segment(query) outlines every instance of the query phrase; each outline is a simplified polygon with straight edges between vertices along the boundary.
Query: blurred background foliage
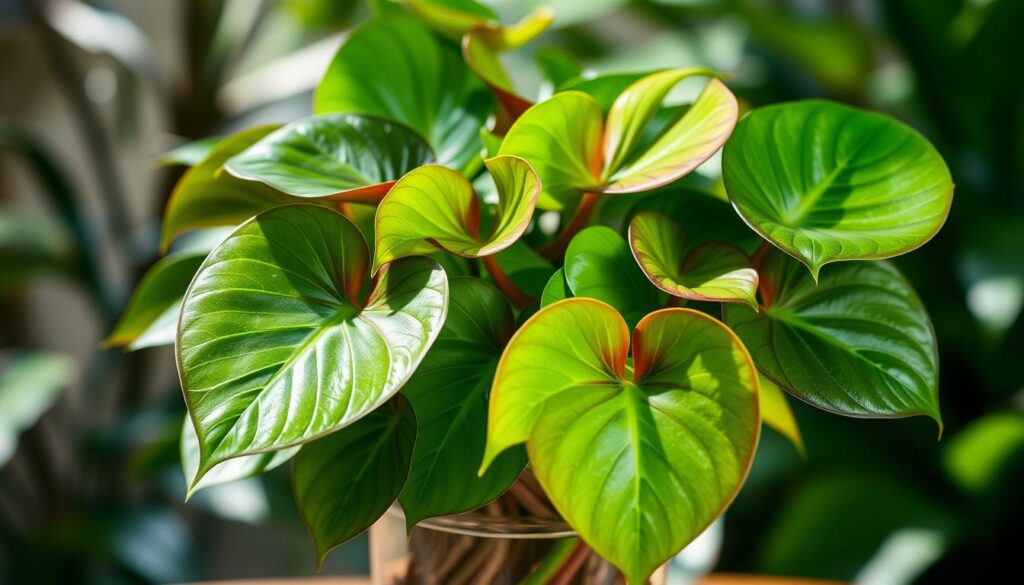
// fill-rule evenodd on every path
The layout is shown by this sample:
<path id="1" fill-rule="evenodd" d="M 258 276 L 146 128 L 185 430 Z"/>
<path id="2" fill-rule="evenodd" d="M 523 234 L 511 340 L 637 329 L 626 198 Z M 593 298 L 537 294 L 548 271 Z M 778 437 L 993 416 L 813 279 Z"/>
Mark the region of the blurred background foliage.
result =
<path id="1" fill-rule="evenodd" d="M 313 574 L 312 552 L 293 506 L 285 471 L 205 490 L 186 505 L 177 444 L 184 408 L 167 346 L 126 353 L 100 345 L 113 328 L 133 284 L 158 258 L 160 213 L 182 166 L 204 152 L 202 140 L 259 123 L 288 121 L 308 114 L 312 89 L 349 29 L 376 11 L 396 9 L 388 0 L 50 0 L 0 0 L 0 545 L 0 583 L 160 583 L 198 579 Z M 521 93 L 542 96 L 580 72 L 624 72 L 703 64 L 725 72 L 746 109 L 781 100 L 827 97 L 892 114 L 914 125 L 937 145 L 952 169 L 957 188 L 948 225 L 928 246 L 899 259 L 931 313 L 940 343 L 942 413 L 946 424 L 941 442 L 927 419 L 884 421 L 844 419 L 793 403 L 807 450 L 804 457 L 774 431 L 765 430 L 751 477 L 726 517 L 717 570 L 835 578 L 867 583 L 965 583 L 1014 572 L 1024 520 L 1024 316 L 1024 74 L 1016 62 L 1024 53 L 1024 2 L 1017 0 L 502 0 L 491 3 L 508 23 L 538 4 L 554 6 L 558 20 L 534 45 L 506 56 Z M 362 573 L 367 569 L 365 538 L 330 557 L 324 573 Z M 714 162 L 701 168 L 693 184 L 715 187 L 718 173 Z"/>

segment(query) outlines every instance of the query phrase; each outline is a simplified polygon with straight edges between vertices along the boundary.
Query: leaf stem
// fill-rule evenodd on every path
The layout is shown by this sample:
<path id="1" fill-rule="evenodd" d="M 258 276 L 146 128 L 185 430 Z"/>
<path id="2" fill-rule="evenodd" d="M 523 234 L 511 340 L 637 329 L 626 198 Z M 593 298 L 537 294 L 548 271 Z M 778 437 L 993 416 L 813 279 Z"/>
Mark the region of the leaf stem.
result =
<path id="1" fill-rule="evenodd" d="M 572 238 L 582 229 L 586 226 L 590 215 L 598 198 L 597 193 L 584 193 L 572 216 L 555 238 L 537 250 L 545 258 L 550 259 L 562 256 Z"/>
<path id="2" fill-rule="evenodd" d="M 519 289 L 508 277 L 502 270 L 494 255 L 480 257 L 487 271 L 500 291 L 518 308 L 522 308 L 532 303 L 534 299 Z"/>

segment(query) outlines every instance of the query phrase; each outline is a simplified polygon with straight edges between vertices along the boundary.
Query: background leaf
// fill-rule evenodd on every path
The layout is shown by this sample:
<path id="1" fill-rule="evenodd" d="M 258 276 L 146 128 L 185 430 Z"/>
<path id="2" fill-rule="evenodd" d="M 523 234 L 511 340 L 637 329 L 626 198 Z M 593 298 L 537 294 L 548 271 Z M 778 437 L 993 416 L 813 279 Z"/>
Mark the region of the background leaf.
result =
<path id="1" fill-rule="evenodd" d="M 224 168 L 238 178 L 262 182 L 282 192 L 301 197 L 325 197 L 335 200 L 379 200 L 396 180 L 409 171 L 434 159 L 434 155 L 425 141 L 412 130 L 400 124 L 376 117 L 348 114 L 328 114 L 308 118 L 291 123 L 271 133 L 228 161 Z"/>
<path id="2" fill-rule="evenodd" d="M 370 412 L 398 391 L 415 369 L 440 330 L 446 313 L 448 290 L 445 274 L 437 263 L 425 258 L 412 258 L 393 263 L 379 273 L 367 298 L 363 289 L 369 258 L 359 230 L 340 214 L 317 206 L 296 205 L 277 208 L 258 216 L 235 231 L 205 261 L 185 298 L 177 347 L 182 384 L 203 451 L 197 481 L 215 464 L 231 458 L 298 445 L 341 428 Z"/>
<path id="3" fill-rule="evenodd" d="M 395 501 L 407 478 L 416 434 L 416 420 L 411 407 L 403 396 L 397 395 L 350 426 L 302 447 L 293 464 L 293 486 L 297 506 L 315 544 L 319 567 L 330 550 L 348 541 L 371 526 Z"/>
<path id="4" fill-rule="evenodd" d="M 921 134 L 891 118 L 819 99 L 760 108 L 743 118 L 724 151 L 723 174 L 729 197 L 746 222 L 771 242 L 805 264 L 816 279 L 823 264 L 836 261 L 886 258 L 907 252 L 927 242 L 943 225 L 951 204 L 953 187 L 951 176 L 941 156 Z"/>
<path id="5" fill-rule="evenodd" d="M 749 348 L 760 370 L 783 388 L 811 404 L 842 415 L 881 417 L 929 416 L 941 425 L 937 389 L 938 366 L 935 335 L 923 306 L 906 280 L 891 264 L 884 262 L 861 262 L 838 265 L 825 272 L 818 284 L 797 262 L 775 250 L 762 264 L 762 312 L 735 305 L 724 305 L 723 317 Z"/>
<path id="6" fill-rule="evenodd" d="M 422 519 L 465 512 L 480 507 L 502 494 L 517 478 L 527 462 L 523 448 L 505 451 L 489 468 L 483 476 L 476 475 L 485 446 L 488 399 L 495 370 L 502 351 L 515 330 L 515 321 L 511 308 L 497 289 L 475 278 L 459 277 L 450 280 L 450 297 L 448 317 L 440 334 L 416 372 L 401 390 L 411 403 L 418 421 L 418 432 L 409 479 L 399 498 L 410 528 Z"/>
<path id="7" fill-rule="evenodd" d="M 0 467 L 6 464 L 15 452 L 20 433 L 29 428 L 54 404 L 60 393 L 72 380 L 75 370 L 74 363 L 67 357 L 57 353 L 42 351 L 8 351 L 0 353 Z"/>

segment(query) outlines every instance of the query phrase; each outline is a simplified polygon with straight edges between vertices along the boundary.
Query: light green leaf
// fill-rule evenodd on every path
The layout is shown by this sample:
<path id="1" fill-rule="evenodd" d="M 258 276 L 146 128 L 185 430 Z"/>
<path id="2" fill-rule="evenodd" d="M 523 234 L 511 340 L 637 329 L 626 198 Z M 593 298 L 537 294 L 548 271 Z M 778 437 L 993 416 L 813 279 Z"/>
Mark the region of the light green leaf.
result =
<path id="1" fill-rule="evenodd" d="M 201 162 L 187 171 L 175 187 L 164 213 L 161 241 L 161 250 L 166 251 L 174 238 L 186 231 L 204 227 L 235 226 L 263 211 L 292 202 L 303 201 L 286 195 L 259 183 L 242 180 L 223 172 L 223 166 L 232 157 L 248 148 L 275 130 L 278 126 L 261 126 L 239 132 L 220 141 Z"/>
<path id="2" fill-rule="evenodd" d="M 652 139 L 648 132 L 667 92 L 683 79 L 696 75 L 712 75 L 710 71 L 702 69 L 670 69 L 645 76 L 632 83 L 615 98 L 606 122 L 602 120 L 600 103 L 589 95 L 578 91 L 563 91 L 526 111 L 508 131 L 500 152 L 523 157 L 533 165 L 544 186 L 539 206 L 545 209 L 561 210 L 583 192 L 621 194 L 647 191 L 677 180 L 704 162 L 722 146 L 735 125 L 738 109 L 735 98 L 717 78 L 709 81 L 698 98 L 682 115 L 668 121 Z"/>
<path id="3" fill-rule="evenodd" d="M 355 30 L 338 52 L 318 87 L 314 101 L 314 110 L 317 114 L 340 112 L 368 114 L 386 118 L 408 126 L 427 139 L 441 164 L 458 169 L 471 165 L 481 149 L 479 133 L 492 108 L 493 100 L 483 85 L 467 68 L 457 50 L 442 43 L 423 25 L 410 17 L 390 17 L 372 20 Z"/>
<path id="4" fill-rule="evenodd" d="M 298 508 L 314 542 L 319 566 L 330 551 L 364 531 L 383 515 L 396 499 L 407 479 L 416 435 L 416 419 L 408 402 L 403 396 L 397 395 L 358 421 L 343 429 L 302 447 L 293 464 L 293 487 Z"/>
<path id="5" fill-rule="evenodd" d="M 211 136 L 183 144 L 165 153 L 156 159 L 157 164 L 164 166 L 185 166 L 189 167 L 194 166 L 203 160 L 210 152 L 224 137 L 219 136 Z"/>
<path id="6" fill-rule="evenodd" d="M 495 369 L 503 349 L 515 330 L 515 320 L 510 306 L 496 289 L 480 280 L 467 277 L 450 279 L 451 292 L 448 317 L 438 338 L 417 370 L 402 391 L 412 404 L 418 423 L 418 432 L 409 479 L 399 499 L 410 528 L 423 519 L 466 512 L 484 505 L 500 495 L 516 480 L 526 463 L 525 452 L 521 448 L 504 452 L 481 478 L 476 472 L 485 446 L 488 399 Z"/>
<path id="7" fill-rule="evenodd" d="M 468 31 L 484 26 L 493 26 L 497 24 L 498 16 L 491 8 L 474 0 L 404 0 L 403 2 L 413 14 L 426 24 L 454 41 L 460 41 Z"/>
<path id="8" fill-rule="evenodd" d="M 607 304 L 588 299 L 569 299 L 543 308 L 520 329 L 503 354 L 492 391 L 485 466 L 505 448 L 525 442 L 533 471 L 559 512 L 591 548 L 618 567 L 633 585 L 638 585 L 718 517 L 737 492 L 749 468 L 759 429 L 757 373 L 741 343 L 724 325 L 702 313 L 686 309 L 666 309 L 646 316 L 633 333 L 633 370 L 626 365 L 631 342 L 625 320 Z"/>
<path id="9" fill-rule="evenodd" d="M 1005 411 L 986 415 L 973 421 L 950 441 L 943 454 L 944 467 L 953 482 L 962 489 L 975 496 L 987 496 L 990 500 L 999 501 L 1000 487 L 1007 493 L 1016 493 L 1019 488 L 1019 471 L 1024 460 L 1024 413 L 1017 411 Z"/>
<path id="10" fill-rule="evenodd" d="M 183 250 L 171 254 L 156 262 L 139 282 L 121 318 L 104 344 L 109 347 L 124 346 L 135 349 L 173 343 L 177 327 L 177 318 L 183 297 L 194 275 L 207 255 L 207 250 Z"/>
<path id="11" fill-rule="evenodd" d="M 580 231 L 571 241 L 566 251 L 564 271 L 566 281 L 573 296 L 597 299 L 609 304 L 625 317 L 627 323 L 632 327 L 650 312 L 662 306 L 661 298 L 656 288 L 650 284 L 631 253 L 629 245 L 619 234 L 604 226 L 593 226 Z"/>
<path id="12" fill-rule="evenodd" d="M 672 295 L 689 300 L 726 302 L 742 302 L 757 309 L 756 297 L 758 276 L 746 254 L 736 246 L 725 242 L 705 242 L 691 248 L 686 247 L 686 233 L 680 225 L 668 217 L 656 212 L 644 211 L 634 216 L 629 227 L 629 242 L 634 257 L 648 279 L 660 289 Z"/>
<path id="13" fill-rule="evenodd" d="M 376 214 L 374 271 L 395 259 L 435 252 L 438 248 L 463 257 L 472 258 L 490 255 L 511 246 L 528 227 L 541 186 L 529 164 L 517 157 L 502 156 L 484 161 L 497 187 L 498 200 L 489 234 L 480 235 L 480 202 L 469 181 L 460 173 L 438 165 L 428 165 L 412 171 L 400 179 L 381 202 Z"/>
<path id="14" fill-rule="evenodd" d="M 936 149 L 920 134 L 892 118 L 821 100 L 812 100 L 767 107 L 753 111 L 741 121 L 724 151 L 723 176 L 731 201 L 747 223 L 774 244 L 806 265 L 816 279 L 822 266 L 835 261 L 886 258 L 905 253 L 927 242 L 942 227 L 951 205 L 953 186 L 949 171 Z"/>
<path id="15" fill-rule="evenodd" d="M 768 378 L 762 375 L 759 377 L 760 389 L 760 410 L 764 424 L 770 427 L 788 439 L 802 456 L 806 453 L 800 430 L 784 391 Z"/>
<path id="16" fill-rule="evenodd" d="M 573 296 L 572 292 L 566 280 L 564 268 L 559 268 L 550 278 L 543 290 L 540 299 L 540 304 L 541 308 Z"/>
<path id="17" fill-rule="evenodd" d="M 839 265 L 824 274 L 817 285 L 800 264 L 776 250 L 766 258 L 760 270 L 762 305 L 761 313 L 734 304 L 724 305 L 724 318 L 750 349 L 760 370 L 783 388 L 812 405 L 835 413 L 853 416 L 886 418 L 927 415 L 941 425 L 937 389 L 937 357 L 935 336 L 924 308 L 907 280 L 888 262 L 863 262 Z"/>
<path id="18" fill-rule="evenodd" d="M 7 463 L 16 450 L 20 433 L 34 425 L 57 400 L 61 392 L 71 382 L 75 372 L 74 362 L 64 355 L 43 351 L 0 351 L 0 468 Z"/>
<path id="19" fill-rule="evenodd" d="M 264 137 L 241 153 L 228 160 L 225 169 L 238 178 L 261 182 L 290 195 L 312 198 L 325 198 L 341 201 L 379 201 L 398 178 L 411 170 L 434 159 L 434 155 L 425 141 L 412 130 L 400 124 L 376 117 L 351 114 L 328 114 L 308 118 L 289 124 Z"/>
<path id="20" fill-rule="evenodd" d="M 448 284 L 441 266 L 425 257 L 395 261 L 380 271 L 373 283 L 366 283 L 369 261 L 366 245 L 355 226 L 339 213 L 316 206 L 292 205 L 265 212 L 237 229 L 204 262 L 185 297 L 177 346 L 180 374 L 187 404 L 198 435 L 202 453 L 197 481 L 216 464 L 232 458 L 295 446 L 345 427 L 379 406 L 398 391 L 418 365 L 441 328 L 447 308 Z"/>
<path id="21" fill-rule="evenodd" d="M 231 459 L 217 465 L 210 470 L 198 481 L 196 477 L 200 466 L 200 444 L 190 417 L 185 416 L 182 427 L 180 442 L 180 455 L 184 477 L 188 488 L 187 497 L 191 497 L 198 489 L 231 482 L 260 474 L 273 469 L 292 458 L 300 450 L 299 446 L 289 448 L 274 452 L 269 452 Z"/>

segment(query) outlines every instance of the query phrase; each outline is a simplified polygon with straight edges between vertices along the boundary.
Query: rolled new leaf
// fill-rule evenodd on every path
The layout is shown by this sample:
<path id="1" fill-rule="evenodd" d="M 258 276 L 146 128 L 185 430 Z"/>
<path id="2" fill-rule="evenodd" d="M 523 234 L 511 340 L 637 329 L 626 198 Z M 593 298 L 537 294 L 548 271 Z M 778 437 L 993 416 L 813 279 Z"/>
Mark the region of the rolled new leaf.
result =
<path id="1" fill-rule="evenodd" d="M 750 349 L 758 368 L 769 378 L 800 399 L 825 410 L 850 416 L 887 418 L 927 415 L 941 425 L 937 389 L 937 342 L 929 319 L 914 290 L 894 266 L 885 261 L 845 263 L 826 271 L 818 284 L 799 262 L 776 250 L 761 265 L 763 307 L 760 313 L 735 304 L 724 306 L 723 317 Z"/>
<path id="2" fill-rule="evenodd" d="M 230 459 L 299 445 L 346 427 L 389 400 L 413 373 L 441 329 L 447 310 L 448 285 L 443 268 L 428 258 L 410 258 L 390 263 L 368 284 L 369 253 L 356 227 L 344 216 L 319 206 L 291 205 L 264 212 L 238 228 L 204 262 L 185 297 L 176 347 L 182 387 L 200 445 L 201 458 L 194 482 L 198 482 L 214 465 Z"/>
<path id="3" fill-rule="evenodd" d="M 484 469 L 506 448 L 525 442 L 533 471 L 558 511 L 592 549 L 618 567 L 632 585 L 642 585 L 654 570 L 702 532 L 720 514 L 736 494 L 749 469 L 759 432 L 758 375 L 743 345 L 723 323 L 690 309 L 665 309 L 648 315 L 636 326 L 632 341 L 633 369 L 627 367 L 631 335 L 623 318 L 612 307 L 592 299 L 576 299 L 560 301 L 539 311 L 516 333 L 501 358 L 492 391 Z"/>
<path id="4" fill-rule="evenodd" d="M 497 187 L 498 199 L 491 228 L 487 234 L 480 234 L 480 202 L 471 184 L 461 173 L 436 165 L 426 165 L 403 176 L 380 202 L 375 219 L 375 251 L 373 271 L 399 258 L 433 253 L 440 249 L 459 256 L 473 258 L 491 255 L 512 245 L 528 227 L 541 186 L 536 175 L 528 163 L 518 157 L 500 156 L 484 161 Z"/>
<path id="5" fill-rule="evenodd" d="M 655 286 L 674 296 L 689 300 L 727 302 L 742 302 L 755 309 L 758 277 L 748 256 L 735 245 L 726 242 L 708 241 L 691 248 L 686 247 L 686 233 L 678 223 L 666 216 L 657 212 L 643 211 L 634 216 L 629 227 L 629 242 L 634 257 L 646 276 Z"/>
<path id="6" fill-rule="evenodd" d="M 889 117 L 822 100 L 812 100 L 766 107 L 753 111 L 741 121 L 723 153 L 723 177 L 731 201 L 747 223 L 769 241 L 806 265 L 816 279 L 822 266 L 834 261 L 888 258 L 915 249 L 929 240 L 942 227 L 951 206 L 953 187 L 951 175 L 939 153 L 921 134 Z"/>
<path id="7" fill-rule="evenodd" d="M 530 108 L 509 129 L 499 153 L 523 157 L 533 165 L 544 186 L 538 206 L 544 209 L 560 210 L 576 201 L 581 192 L 622 194 L 646 191 L 671 182 L 689 173 L 713 155 L 725 142 L 735 125 L 738 109 L 735 98 L 719 80 L 712 79 L 684 114 L 671 121 L 652 137 L 647 132 L 669 90 L 685 78 L 698 75 L 706 76 L 714 74 L 707 69 L 671 69 L 650 74 L 632 83 L 615 99 L 605 121 L 599 101 L 580 91 L 564 91 Z"/>
<path id="8" fill-rule="evenodd" d="M 282 192 L 299 197 L 326 198 L 337 201 L 378 202 L 398 178 L 414 168 L 433 161 L 435 156 L 424 139 L 405 126 L 382 118 L 352 114 L 329 114 L 303 119 L 280 128 L 228 160 L 224 168 L 238 178 L 262 182 Z"/>

